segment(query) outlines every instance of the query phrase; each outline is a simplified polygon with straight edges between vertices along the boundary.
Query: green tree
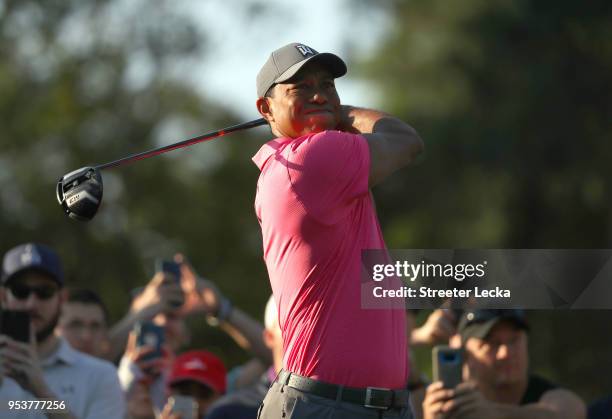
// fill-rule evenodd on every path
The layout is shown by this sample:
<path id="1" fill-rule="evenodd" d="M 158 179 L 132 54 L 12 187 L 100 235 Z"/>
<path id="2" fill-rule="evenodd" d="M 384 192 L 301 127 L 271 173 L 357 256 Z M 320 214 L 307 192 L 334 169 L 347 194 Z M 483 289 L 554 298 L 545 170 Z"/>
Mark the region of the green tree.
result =
<path id="1" fill-rule="evenodd" d="M 263 131 L 238 135 L 141 162 L 133 166 L 103 172 L 105 195 L 98 217 L 86 224 L 65 218 L 54 198 L 55 184 L 61 175 L 82 166 L 100 163 L 237 122 L 237 116 L 199 94 L 184 76 L 190 64 L 206 55 L 206 37 L 193 18 L 174 9 L 172 2 L 157 2 L 155 7 L 144 7 L 138 2 L 103 1 L 43 2 L 26 0 L 0 3 L 0 118 L 3 122 L 0 158 L 0 246 L 4 251 L 20 242 L 37 241 L 56 247 L 65 262 L 70 284 L 97 289 L 108 303 L 114 319 L 122 315 L 128 306 L 130 290 L 147 282 L 153 272 L 153 260 L 157 257 L 171 257 L 175 251 L 184 252 L 201 274 L 209 277 L 240 306 L 259 318 L 270 290 L 261 257 L 261 241 L 252 201 L 258 171 L 249 159 L 263 139 Z M 230 363 L 247 357 L 217 329 L 204 328 L 201 320 L 195 322 L 194 344 L 219 349 Z"/>
<path id="2" fill-rule="evenodd" d="M 364 1 L 362 7 L 384 8 L 390 21 L 388 34 L 374 55 L 362 63 L 361 72 L 381 94 L 384 109 L 415 125 L 426 142 L 425 162 L 383 184 L 375 192 L 388 247 L 396 248 L 608 248 L 612 242 L 612 188 L 611 179 L 612 144 L 608 139 L 612 85 L 612 50 L 609 45 L 611 12 L 610 2 L 470 0 L 455 3 L 439 0 L 395 1 L 381 3 Z M 532 351 L 535 365 L 590 399 L 611 386 L 607 357 L 612 343 L 600 333 L 610 320 L 610 311 L 588 312 L 546 312 L 533 314 Z"/>

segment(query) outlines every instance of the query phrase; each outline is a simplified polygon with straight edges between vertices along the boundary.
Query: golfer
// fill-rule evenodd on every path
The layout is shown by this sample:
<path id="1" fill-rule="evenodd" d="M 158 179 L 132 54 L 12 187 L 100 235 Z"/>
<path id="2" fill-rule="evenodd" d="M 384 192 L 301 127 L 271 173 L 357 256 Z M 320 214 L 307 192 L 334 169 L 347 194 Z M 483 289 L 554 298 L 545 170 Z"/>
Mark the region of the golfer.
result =
<path id="1" fill-rule="evenodd" d="M 305 44 L 292 43 L 273 52 L 257 76 L 257 109 L 269 123 L 275 138 L 264 145 L 253 158 L 261 173 L 258 181 L 255 208 L 262 230 L 264 255 L 278 312 L 284 347 L 283 369 L 270 389 L 260 408 L 260 418 L 412 418 L 406 388 L 408 373 L 406 315 L 404 310 L 390 309 L 365 310 L 360 307 L 361 253 L 363 249 L 384 249 L 385 245 L 369 189 L 403 166 L 409 165 L 423 149 L 423 143 L 414 129 L 400 120 L 378 111 L 341 105 L 333 80 L 347 72 L 346 64 L 337 55 L 318 52 Z"/>

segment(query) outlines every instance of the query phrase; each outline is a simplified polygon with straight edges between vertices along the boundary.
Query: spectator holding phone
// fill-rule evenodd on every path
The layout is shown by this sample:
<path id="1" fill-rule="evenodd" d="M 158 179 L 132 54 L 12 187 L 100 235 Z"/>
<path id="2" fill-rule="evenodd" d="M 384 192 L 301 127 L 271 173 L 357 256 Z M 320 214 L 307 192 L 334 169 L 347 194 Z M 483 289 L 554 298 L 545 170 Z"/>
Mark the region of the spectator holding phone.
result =
<path id="1" fill-rule="evenodd" d="M 422 403 L 424 399 L 426 387 L 429 383 L 428 377 L 420 371 L 419 367 L 414 361 L 415 358 L 411 352 L 414 347 L 431 346 L 438 344 L 447 343 L 451 336 L 455 334 L 458 321 L 457 311 L 446 309 L 437 309 L 430 312 L 422 325 L 417 326 L 416 317 L 421 310 L 417 309 L 412 309 L 407 311 L 407 322 L 410 333 L 409 348 L 409 356 L 410 372 L 407 385 L 410 392 L 410 401 L 415 417 L 422 417 Z"/>
<path id="2" fill-rule="evenodd" d="M 165 339 L 174 352 L 189 341 L 189 335 L 181 312 L 181 308 L 185 300 L 185 294 L 181 285 L 180 279 L 167 272 L 157 271 L 144 288 L 137 290 L 133 296 L 128 313 L 112 327 L 109 333 L 109 352 L 106 359 L 118 360 L 125 350 L 129 334 L 137 323 L 151 321 L 165 328 Z"/>
<path id="3" fill-rule="evenodd" d="M 15 380 L 19 386 L 37 399 L 53 400 L 65 405 L 67 410 L 48 411 L 47 417 L 106 418 L 122 418 L 125 412 L 125 400 L 119 384 L 115 367 L 111 364 L 74 350 L 65 339 L 54 333 L 66 297 L 63 272 L 59 256 L 51 248 L 38 244 L 28 243 L 13 248 L 4 255 L 2 277 L 2 304 L 4 309 L 26 311 L 30 317 L 30 342 L 21 342 L 4 335 L 0 335 L 0 358 L 5 374 Z"/>
<path id="4" fill-rule="evenodd" d="M 9 377 L 3 377 L 3 368 L 0 368 L 0 410 L 2 413 L 2 419 L 40 418 L 44 417 L 43 413 L 37 414 L 38 412 L 21 410 L 10 409 L 9 401 L 17 401 L 34 400 L 33 396 L 23 390 L 14 380 Z"/>
<path id="5" fill-rule="evenodd" d="M 126 349 L 119 366 L 119 377 L 123 389 L 130 398 L 134 393 L 134 387 L 144 385 L 148 390 L 153 407 L 159 411 L 164 405 L 166 398 L 165 382 L 175 357 L 173 348 L 165 340 L 163 332 L 159 337 L 160 341 L 154 344 L 140 337 L 140 332 L 146 327 L 156 326 L 152 323 L 137 324 L 134 330 L 130 332 Z M 127 400 L 129 405 L 132 400 Z"/>
<path id="6" fill-rule="evenodd" d="M 194 350 L 186 352 L 177 357 L 172 366 L 167 382 L 169 398 L 162 412 L 162 418 L 169 416 L 173 413 L 182 412 L 181 419 L 193 419 L 188 414 L 191 409 L 197 414 L 196 418 L 203 418 L 211 405 L 226 392 L 226 379 L 227 371 L 222 361 L 211 352 Z"/>
<path id="7" fill-rule="evenodd" d="M 577 395 L 529 372 L 528 367 L 528 325 L 523 310 L 477 310 L 464 313 L 459 323 L 458 334 L 451 338 L 450 346 L 464 349 L 463 383 L 453 388 L 444 388 L 442 382 L 435 382 L 428 387 L 423 406 L 423 415 L 425 419 L 502 419 L 585 419 L 586 413 L 584 403 Z"/>
<path id="8" fill-rule="evenodd" d="M 157 409 L 162 409 L 166 401 L 165 384 L 174 353 L 186 342 L 188 333 L 184 321 L 185 316 L 204 315 L 211 325 L 218 326 L 232 337 L 238 345 L 254 354 L 267 363 L 271 362 L 271 354 L 262 341 L 263 326 L 242 311 L 234 306 L 224 297 L 213 283 L 198 276 L 192 266 L 186 262 L 183 255 L 177 254 L 174 261 L 179 265 L 181 279 L 177 280 L 172 272 L 158 272 L 144 289 L 133 301 L 131 312 L 135 313 L 152 312 L 163 310 L 152 318 L 152 322 L 164 328 L 165 349 L 157 360 L 152 361 L 148 359 L 153 348 L 147 345 L 141 346 L 137 345 L 137 337 L 133 332 L 129 340 L 126 351 L 120 363 L 119 374 L 122 386 L 126 392 L 130 392 L 132 385 L 147 376 L 151 382 L 150 387 L 151 397 Z M 177 298 L 167 298 L 174 286 L 177 286 L 181 296 L 180 305 Z"/>

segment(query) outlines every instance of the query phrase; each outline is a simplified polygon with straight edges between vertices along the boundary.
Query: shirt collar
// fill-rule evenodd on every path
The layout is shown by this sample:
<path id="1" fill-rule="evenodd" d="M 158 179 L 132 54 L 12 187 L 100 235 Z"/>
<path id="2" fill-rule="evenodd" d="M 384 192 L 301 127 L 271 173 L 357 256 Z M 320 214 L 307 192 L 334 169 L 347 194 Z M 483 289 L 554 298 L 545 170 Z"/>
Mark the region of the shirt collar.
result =
<path id="1" fill-rule="evenodd" d="M 253 161 L 257 166 L 261 171 L 267 160 L 273 155 L 282 150 L 283 146 L 288 143 L 294 139 L 287 137 L 280 137 L 267 142 L 262 146 L 259 150 L 252 158 Z"/>
<path id="2" fill-rule="evenodd" d="M 43 365 L 48 366 L 53 365 L 58 363 L 73 364 L 76 362 L 77 355 L 77 351 L 72 348 L 64 338 L 59 337 L 59 345 L 56 351 L 43 360 L 42 363 Z"/>

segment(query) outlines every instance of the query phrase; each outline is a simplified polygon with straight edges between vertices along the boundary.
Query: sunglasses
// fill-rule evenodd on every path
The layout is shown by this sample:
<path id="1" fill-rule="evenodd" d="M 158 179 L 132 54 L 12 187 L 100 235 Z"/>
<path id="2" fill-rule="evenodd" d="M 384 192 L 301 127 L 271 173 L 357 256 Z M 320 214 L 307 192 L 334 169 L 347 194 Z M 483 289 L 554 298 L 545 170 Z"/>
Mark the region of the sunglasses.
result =
<path id="1" fill-rule="evenodd" d="M 57 293 L 58 289 L 57 287 L 49 286 L 45 286 L 33 287 L 23 284 L 16 283 L 8 286 L 8 288 L 14 297 L 20 300 L 25 300 L 33 293 L 41 300 L 47 300 L 54 296 Z"/>

